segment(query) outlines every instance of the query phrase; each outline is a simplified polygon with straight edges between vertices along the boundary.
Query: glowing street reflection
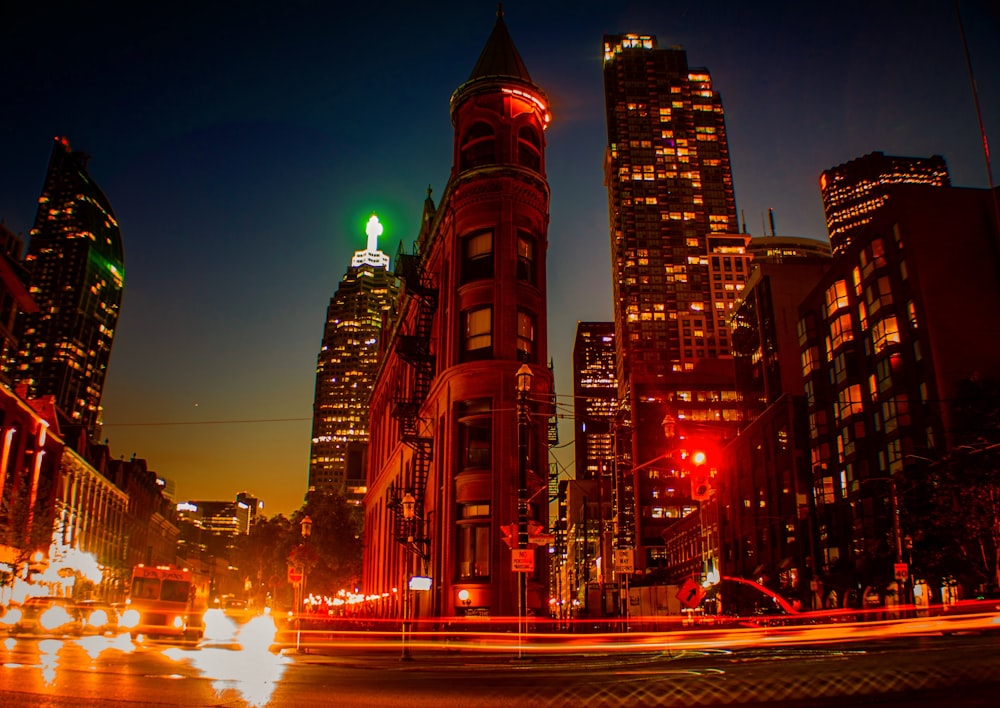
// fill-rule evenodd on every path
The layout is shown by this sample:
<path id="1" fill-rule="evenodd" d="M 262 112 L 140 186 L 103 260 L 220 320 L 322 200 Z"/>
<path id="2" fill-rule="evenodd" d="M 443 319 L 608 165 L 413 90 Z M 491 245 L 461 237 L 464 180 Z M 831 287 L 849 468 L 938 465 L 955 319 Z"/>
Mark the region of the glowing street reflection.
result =
<path id="1" fill-rule="evenodd" d="M 43 680 L 46 684 L 51 685 L 55 679 L 59 661 L 57 656 L 63 647 L 63 642 L 55 639 L 45 639 L 38 642 L 39 652 L 39 659 L 41 667 Z"/>
<path id="2" fill-rule="evenodd" d="M 237 691 L 243 700 L 253 706 L 264 706 L 271 700 L 273 693 L 280 681 L 290 660 L 286 657 L 272 653 L 270 649 L 277 631 L 273 619 L 269 616 L 254 617 L 233 636 L 233 625 L 228 617 L 223 618 L 231 623 L 229 627 L 221 623 L 215 626 L 216 640 L 228 641 L 235 639 L 239 649 L 206 645 L 197 650 L 175 647 L 164 650 L 162 654 L 178 662 L 186 662 L 212 681 L 213 688 L 222 700 L 227 692 Z M 206 640 L 209 635 L 209 618 L 206 612 Z"/>

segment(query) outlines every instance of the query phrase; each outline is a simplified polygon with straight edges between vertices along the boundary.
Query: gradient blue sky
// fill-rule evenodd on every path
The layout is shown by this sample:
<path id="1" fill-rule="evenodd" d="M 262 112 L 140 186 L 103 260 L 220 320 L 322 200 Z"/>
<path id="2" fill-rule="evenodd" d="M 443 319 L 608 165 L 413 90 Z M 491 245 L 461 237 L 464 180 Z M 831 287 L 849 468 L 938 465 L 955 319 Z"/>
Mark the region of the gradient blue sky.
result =
<path id="1" fill-rule="evenodd" d="M 495 22 L 496 2 L 258 2 L 40 2 L 5 9 L 0 94 L 0 218 L 26 238 L 55 134 L 93 156 L 89 170 L 111 201 L 122 227 L 126 264 L 124 301 L 103 401 L 107 434 L 114 455 L 146 457 L 152 469 L 175 481 L 177 499 L 229 499 L 243 489 L 262 497 L 268 515 L 298 509 L 306 488 L 315 366 L 327 304 L 354 251 L 365 246 L 364 222 L 376 210 L 385 225 L 382 248 L 394 257 L 398 243 L 414 241 L 427 185 L 441 195 L 451 165 L 450 95 L 468 76 Z M 602 173 L 605 132 L 601 66 L 601 35 L 620 32 L 655 33 L 661 46 L 683 46 L 693 67 L 708 67 L 725 106 L 736 196 L 751 233 L 760 236 L 763 215 L 773 206 L 779 234 L 826 238 L 817 178 L 822 170 L 875 150 L 904 155 L 944 154 L 956 186 L 986 187 L 988 178 L 953 2 L 752 2 L 511 0 L 504 3 L 506 24 L 533 78 L 550 96 L 553 119 L 547 149 L 551 203 L 548 264 L 549 350 L 555 361 L 559 399 L 570 404 L 572 343 L 577 321 L 611 319 L 608 223 Z M 1000 144 L 1000 7 L 993 0 L 961 0 L 988 135 Z M 564 444 L 573 436 L 568 423 L 561 430 Z"/>

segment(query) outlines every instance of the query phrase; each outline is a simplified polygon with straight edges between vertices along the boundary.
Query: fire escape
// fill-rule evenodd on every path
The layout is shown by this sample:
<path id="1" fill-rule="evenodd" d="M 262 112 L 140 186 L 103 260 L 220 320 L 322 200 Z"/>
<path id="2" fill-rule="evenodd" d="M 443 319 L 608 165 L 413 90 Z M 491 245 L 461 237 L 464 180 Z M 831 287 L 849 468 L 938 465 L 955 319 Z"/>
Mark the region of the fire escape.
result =
<path id="1" fill-rule="evenodd" d="M 424 526 L 424 511 L 427 483 L 432 455 L 432 438 L 426 434 L 426 422 L 420 416 L 420 410 L 428 395 L 434 375 L 435 363 L 430 344 L 433 321 L 438 299 L 432 276 L 423 269 L 420 254 L 404 254 L 401 248 L 396 257 L 395 275 L 403 280 L 406 292 L 416 301 L 416 315 L 411 322 L 410 333 L 397 336 L 395 347 L 397 355 L 413 368 L 407 389 L 400 391 L 394 401 L 392 415 L 399 421 L 401 440 L 413 450 L 411 477 L 393 500 L 393 506 L 396 513 L 396 539 L 422 558 L 427 559 L 430 539 L 426 537 Z"/>

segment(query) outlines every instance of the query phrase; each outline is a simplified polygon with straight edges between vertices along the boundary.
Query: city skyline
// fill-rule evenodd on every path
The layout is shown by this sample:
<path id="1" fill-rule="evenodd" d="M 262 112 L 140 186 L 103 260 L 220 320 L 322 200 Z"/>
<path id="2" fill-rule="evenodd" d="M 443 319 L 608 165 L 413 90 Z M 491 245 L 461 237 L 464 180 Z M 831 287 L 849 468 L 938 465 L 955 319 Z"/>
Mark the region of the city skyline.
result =
<path id="1" fill-rule="evenodd" d="M 464 79 L 488 34 L 497 5 L 485 2 L 420 8 L 328 10 L 245 8 L 238 17 L 203 8 L 162 18 L 75 17 L 76 7 L 48 19 L 44 9 L 18 8 L 13 23 L 13 54 L 28 59 L 18 73 L 0 78 L 0 88 L 16 108 L 0 118 L 6 163 L 0 182 L 0 219 L 25 239 L 32 223 L 53 135 L 63 135 L 93 157 L 89 168 L 119 216 L 126 259 L 125 293 L 103 401 L 107 436 L 114 456 L 138 455 L 177 485 L 177 498 L 228 498 L 245 489 L 264 501 L 267 516 L 297 509 L 307 486 L 315 357 L 324 310 L 352 253 L 365 244 L 364 223 L 374 210 L 386 225 L 384 252 L 415 240 L 428 183 L 440 196 L 450 168 L 448 96 Z M 506 24 L 533 77 L 552 100 L 553 124 L 545 139 L 552 197 L 549 263 L 549 341 L 562 413 L 569 415 L 575 322 L 612 319 L 607 204 L 601 165 L 605 135 L 600 37 L 617 32 L 656 34 L 662 46 L 682 45 L 692 67 L 707 67 L 725 106 L 737 207 L 753 235 L 762 235 L 764 213 L 774 207 L 779 234 L 826 239 L 818 179 L 822 171 L 878 149 L 892 155 L 944 155 L 955 186 L 985 187 L 988 181 L 954 7 L 917 3 L 903 17 L 893 8 L 851 4 L 822 12 L 790 4 L 762 12 L 726 3 L 722 9 L 669 8 L 660 3 L 548 3 L 504 3 Z M 995 82 L 1000 53 L 988 40 L 998 16 L 982 2 L 961 5 L 988 134 L 1000 135 L 1000 97 Z M 572 424 L 562 425 L 562 444 L 570 443 Z"/>

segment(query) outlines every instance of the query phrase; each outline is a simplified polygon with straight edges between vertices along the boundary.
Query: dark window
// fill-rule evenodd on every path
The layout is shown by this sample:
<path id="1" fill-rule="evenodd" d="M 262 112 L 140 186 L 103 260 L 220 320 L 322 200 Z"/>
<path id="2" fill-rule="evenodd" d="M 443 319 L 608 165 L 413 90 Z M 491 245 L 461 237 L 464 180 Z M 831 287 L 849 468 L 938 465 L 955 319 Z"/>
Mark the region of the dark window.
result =
<path id="1" fill-rule="evenodd" d="M 459 524 L 457 531 L 457 548 L 458 574 L 459 580 L 480 579 L 488 579 L 490 574 L 490 565 L 489 522 L 480 522 L 470 523 L 466 522 Z"/>
<path id="2" fill-rule="evenodd" d="M 525 126 L 520 129 L 518 133 L 518 163 L 535 171 L 541 171 L 541 142 L 537 130 L 532 127 Z"/>
<path id="3" fill-rule="evenodd" d="M 459 426 L 460 444 L 460 470 L 471 469 L 489 469 L 491 465 L 491 437 L 490 420 L 486 418 L 460 422 Z"/>
<path id="4" fill-rule="evenodd" d="M 489 124 L 480 122 L 473 125 L 463 138 L 460 159 L 460 170 L 470 169 L 495 162 L 495 146 L 496 140 L 494 130 Z"/>

